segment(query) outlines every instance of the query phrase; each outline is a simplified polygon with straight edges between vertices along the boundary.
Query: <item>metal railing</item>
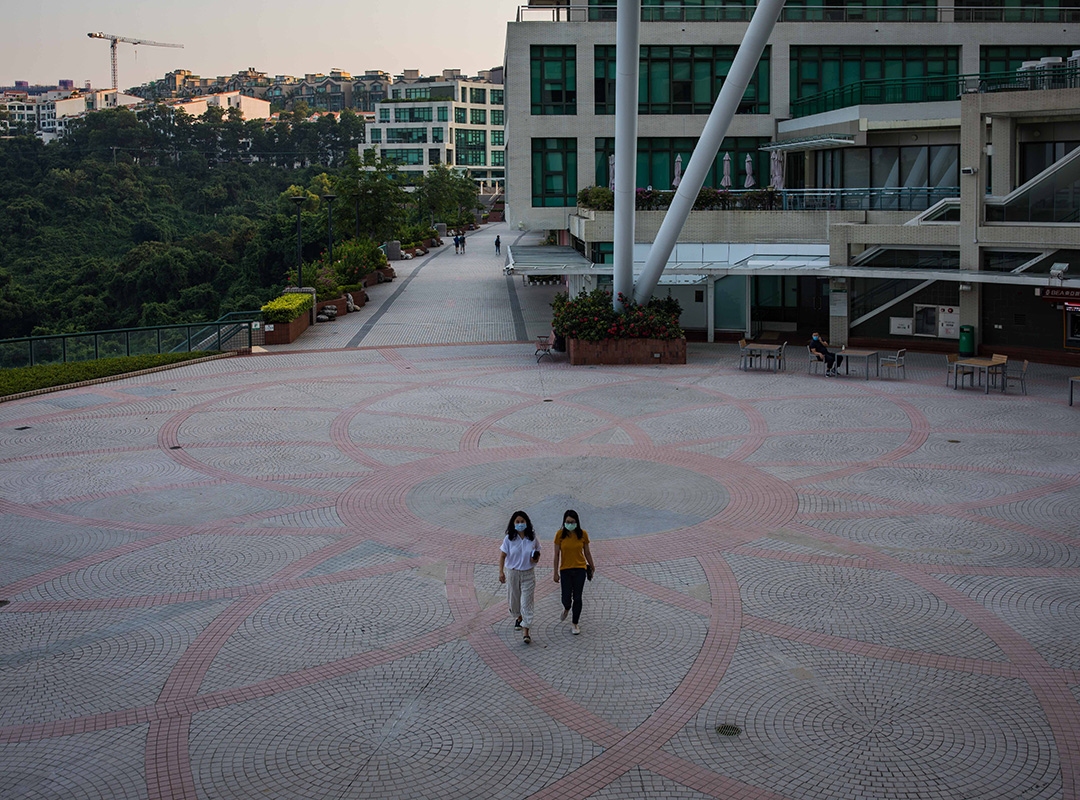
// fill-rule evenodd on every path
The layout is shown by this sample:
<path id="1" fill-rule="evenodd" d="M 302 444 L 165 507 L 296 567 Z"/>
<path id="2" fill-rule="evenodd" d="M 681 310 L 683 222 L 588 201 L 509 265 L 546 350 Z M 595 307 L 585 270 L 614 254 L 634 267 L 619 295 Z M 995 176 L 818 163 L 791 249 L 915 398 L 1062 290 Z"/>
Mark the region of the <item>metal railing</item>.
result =
<path id="1" fill-rule="evenodd" d="M 697 210 L 807 211 L 862 210 L 924 211 L 942 200 L 959 197 L 960 191 L 958 186 L 938 186 L 934 187 L 891 187 L 838 189 L 824 188 L 775 190 L 770 188 L 762 188 L 722 190 L 719 208 Z M 651 207 L 637 210 L 665 210 L 675 195 L 674 190 L 654 193 L 655 201 Z"/>
<path id="2" fill-rule="evenodd" d="M 261 321 L 262 311 L 231 313 L 212 323 L 179 324 L 24 337 L 0 340 L 0 368 L 32 366 L 39 364 L 62 363 L 114 357 L 209 350 L 225 351 L 250 350 L 254 342 L 253 323 Z"/>
<path id="3" fill-rule="evenodd" d="M 858 22 L 879 23 L 886 22 L 919 23 L 948 22 L 975 23 L 1055 23 L 1080 22 L 1080 7 L 1045 8 L 1041 7 L 940 7 L 930 4 L 918 6 L 862 5 L 853 3 L 844 5 L 786 6 L 779 17 L 779 22 Z M 703 6 L 699 5 L 665 5 L 641 7 L 641 22 L 749 22 L 756 5 Z M 579 3 L 575 5 L 543 6 L 518 6 L 516 22 L 592 22 L 616 20 L 616 7 L 612 5 L 591 5 Z"/>
<path id="4" fill-rule="evenodd" d="M 858 81 L 791 101 L 790 107 L 791 115 L 796 118 L 858 105 L 897 104 L 952 101 L 957 100 L 964 94 L 1080 87 L 1080 69 L 1073 66 L 1062 66 L 1026 71 L 1014 71 L 994 73 L 929 76 L 905 79 Z"/>

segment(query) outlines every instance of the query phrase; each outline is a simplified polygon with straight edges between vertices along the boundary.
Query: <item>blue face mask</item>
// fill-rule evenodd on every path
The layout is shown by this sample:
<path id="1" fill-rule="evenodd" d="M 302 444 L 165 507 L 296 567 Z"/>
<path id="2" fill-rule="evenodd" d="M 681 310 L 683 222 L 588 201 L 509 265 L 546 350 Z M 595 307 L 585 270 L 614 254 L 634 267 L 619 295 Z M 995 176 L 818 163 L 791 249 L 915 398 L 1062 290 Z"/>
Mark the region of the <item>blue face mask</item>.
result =
<path id="1" fill-rule="evenodd" d="M 515 523 L 514 527 L 517 532 L 524 532 L 527 527 L 526 523 Z"/>
<path id="2" fill-rule="evenodd" d="M 576 530 L 578 524 L 574 522 L 565 522 L 564 525 L 565 530 L 572 531 Z"/>
<path id="3" fill-rule="evenodd" d="M 813 340 L 817 341 L 819 340 L 819 336 L 815 335 L 813 336 Z"/>

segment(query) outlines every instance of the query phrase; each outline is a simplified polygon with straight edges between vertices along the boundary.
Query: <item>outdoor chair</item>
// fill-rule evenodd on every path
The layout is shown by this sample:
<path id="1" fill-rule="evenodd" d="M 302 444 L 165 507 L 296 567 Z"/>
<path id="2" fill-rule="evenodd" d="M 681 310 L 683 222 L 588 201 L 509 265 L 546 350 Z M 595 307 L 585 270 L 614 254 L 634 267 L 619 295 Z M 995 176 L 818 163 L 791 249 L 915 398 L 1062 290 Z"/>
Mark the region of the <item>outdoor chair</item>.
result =
<path id="1" fill-rule="evenodd" d="M 537 336 L 535 355 L 537 363 L 545 356 L 553 359 L 552 349 L 555 342 L 555 335 L 553 331 L 547 336 Z"/>
<path id="2" fill-rule="evenodd" d="M 971 380 L 969 381 L 973 386 L 974 378 L 974 370 L 958 364 L 959 359 L 959 355 L 954 353 L 946 354 L 947 364 L 947 369 L 945 385 L 948 386 L 950 375 L 954 375 L 954 385 L 957 379 L 963 384 L 963 377 L 966 376 Z"/>
<path id="3" fill-rule="evenodd" d="M 752 366 L 755 358 L 760 362 L 761 353 L 752 351 L 747 348 L 748 343 L 746 339 L 740 339 L 738 343 L 740 350 L 740 359 L 739 364 L 740 368 L 745 370 Z"/>
<path id="4" fill-rule="evenodd" d="M 895 355 L 881 356 L 879 363 L 880 368 L 890 368 L 895 370 L 898 378 L 902 374 L 906 379 L 906 370 L 905 365 L 906 349 L 902 349 L 897 351 Z"/>
<path id="5" fill-rule="evenodd" d="M 812 372 L 816 374 L 818 366 L 824 366 L 824 359 L 820 354 L 816 352 L 808 345 L 807 347 L 809 359 L 808 364 L 808 375 Z"/>
<path id="6" fill-rule="evenodd" d="M 1000 374 L 1004 383 L 1007 369 L 1008 355 L 996 354 L 991 355 L 991 359 L 994 363 L 1002 364 Z M 996 386 L 998 373 L 994 371 L 987 371 L 987 380 L 989 381 L 991 386 Z"/>
<path id="7" fill-rule="evenodd" d="M 1026 395 L 1026 374 L 1029 364 L 1028 360 L 1025 360 L 1019 373 L 1017 374 L 1003 374 L 1003 378 L 1005 381 L 1005 388 L 1007 389 L 1009 382 L 1016 382 L 1020 384 L 1022 394 Z"/>
<path id="8" fill-rule="evenodd" d="M 774 353 L 770 353 L 766 355 L 767 364 L 770 359 L 776 359 L 776 370 L 778 371 L 786 369 L 785 354 L 787 343 L 785 340 L 781 345 L 779 350 Z"/>

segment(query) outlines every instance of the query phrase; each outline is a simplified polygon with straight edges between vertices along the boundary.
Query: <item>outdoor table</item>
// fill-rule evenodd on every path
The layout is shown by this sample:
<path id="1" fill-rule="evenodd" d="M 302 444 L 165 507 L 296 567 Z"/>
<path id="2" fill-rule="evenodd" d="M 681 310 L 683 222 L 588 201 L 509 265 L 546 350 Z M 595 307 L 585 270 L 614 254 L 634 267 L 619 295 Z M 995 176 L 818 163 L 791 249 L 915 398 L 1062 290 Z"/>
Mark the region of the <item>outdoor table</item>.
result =
<path id="1" fill-rule="evenodd" d="M 879 352 L 875 350 L 849 349 L 844 349 L 838 355 L 844 356 L 845 371 L 845 375 L 849 374 L 850 358 L 859 358 L 863 359 L 864 367 L 864 380 L 868 380 L 869 374 L 869 362 L 871 358 L 875 361 L 875 377 L 880 377 L 880 367 Z"/>
<path id="2" fill-rule="evenodd" d="M 1000 370 L 1003 372 L 1007 362 L 990 358 L 969 358 L 967 359 L 961 359 L 954 363 L 958 366 L 964 366 L 972 368 L 979 371 L 979 380 L 982 381 L 983 373 L 986 374 L 985 394 L 989 393 L 991 373 L 996 370 Z M 956 374 L 959 374 L 959 369 L 954 372 L 954 390 L 958 389 Z M 1005 389 L 1005 382 L 1003 378 L 1001 391 L 1004 393 Z"/>
<path id="3" fill-rule="evenodd" d="M 783 345 L 752 343 L 746 345 L 743 349 L 751 356 L 755 353 L 759 354 L 759 361 L 768 360 L 761 357 L 771 354 L 774 354 L 774 372 L 777 371 L 779 361 L 778 356 Z M 752 358 L 747 358 L 746 363 L 750 362 Z M 744 372 L 748 366 L 743 366 Z"/>
<path id="4" fill-rule="evenodd" d="M 1074 386 L 1080 385 L 1080 376 L 1069 377 L 1069 405 L 1072 406 L 1073 404 L 1073 394 Z"/>

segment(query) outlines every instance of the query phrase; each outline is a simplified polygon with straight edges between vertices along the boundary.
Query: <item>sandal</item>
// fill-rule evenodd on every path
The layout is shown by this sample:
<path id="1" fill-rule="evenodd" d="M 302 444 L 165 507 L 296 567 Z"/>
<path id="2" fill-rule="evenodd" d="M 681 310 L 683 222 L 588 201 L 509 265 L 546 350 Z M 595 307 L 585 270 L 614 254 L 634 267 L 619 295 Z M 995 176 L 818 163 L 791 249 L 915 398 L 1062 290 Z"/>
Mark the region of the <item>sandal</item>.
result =
<path id="1" fill-rule="evenodd" d="M 531 638 L 528 634 L 523 637 L 523 643 L 527 645 L 531 643 Z"/>

